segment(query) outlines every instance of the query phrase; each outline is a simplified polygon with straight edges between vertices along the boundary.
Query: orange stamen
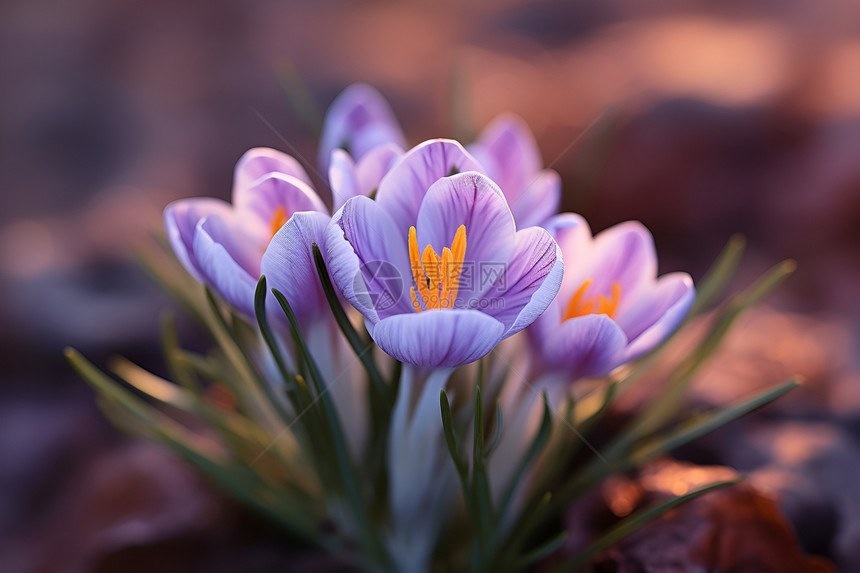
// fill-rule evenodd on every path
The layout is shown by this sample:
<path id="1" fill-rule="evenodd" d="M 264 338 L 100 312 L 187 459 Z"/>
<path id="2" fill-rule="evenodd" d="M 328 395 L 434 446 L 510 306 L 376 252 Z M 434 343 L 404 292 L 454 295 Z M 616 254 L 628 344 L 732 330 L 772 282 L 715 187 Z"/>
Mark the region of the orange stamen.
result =
<path id="1" fill-rule="evenodd" d="M 280 229 L 289 219 L 289 218 L 285 209 L 283 206 L 279 206 L 275 211 L 270 221 L 270 234 L 272 238 Z"/>
<path id="2" fill-rule="evenodd" d="M 466 246 L 465 226 L 461 225 L 457 230 L 451 248 L 443 248 L 441 258 L 430 245 L 426 245 L 422 255 L 418 249 L 416 227 L 410 227 L 408 237 L 408 248 L 412 273 L 415 286 L 410 289 L 413 305 L 416 311 L 454 307 L 456 299 Z"/>
<path id="3" fill-rule="evenodd" d="M 586 292 L 594 280 L 590 278 L 584 281 L 570 299 L 563 315 L 562 322 L 569 319 L 590 314 L 604 314 L 614 319 L 621 297 L 621 287 L 619 283 L 613 282 L 611 286 L 611 295 L 598 294 L 596 298 L 586 298 Z"/>
<path id="4" fill-rule="evenodd" d="M 415 308 L 416 312 L 421 312 L 422 310 L 415 292 L 415 287 L 410 287 L 410 292 L 414 308 Z"/>
<path id="5" fill-rule="evenodd" d="M 409 253 L 412 273 L 420 300 L 424 302 L 425 308 L 427 308 L 427 302 L 429 299 L 429 290 L 425 276 L 422 268 L 420 254 L 417 243 L 417 234 L 414 226 L 410 228 L 408 238 Z"/>
<path id="6" fill-rule="evenodd" d="M 449 300 L 450 292 L 450 285 L 449 281 L 450 271 L 450 267 L 452 263 L 452 252 L 448 247 L 444 247 L 441 262 L 441 271 L 443 276 L 442 287 L 440 294 L 440 308 L 448 308 L 452 306 Z"/>

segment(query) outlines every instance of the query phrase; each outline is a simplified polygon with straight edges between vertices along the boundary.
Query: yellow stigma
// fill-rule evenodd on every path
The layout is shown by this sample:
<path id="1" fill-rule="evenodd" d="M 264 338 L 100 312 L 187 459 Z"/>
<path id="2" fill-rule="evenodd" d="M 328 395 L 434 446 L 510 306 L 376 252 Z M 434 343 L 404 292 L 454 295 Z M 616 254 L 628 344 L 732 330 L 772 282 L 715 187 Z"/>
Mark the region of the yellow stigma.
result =
<path id="1" fill-rule="evenodd" d="M 272 238 L 289 219 L 286 211 L 283 206 L 279 206 L 275 211 L 270 221 L 270 235 Z"/>
<path id="2" fill-rule="evenodd" d="M 562 319 L 562 322 L 572 318 L 583 316 L 590 314 L 604 314 L 614 319 L 621 296 L 621 285 L 617 282 L 611 283 L 611 296 L 601 294 L 596 297 L 586 297 L 586 292 L 594 280 L 590 278 L 585 280 L 570 299 L 568 303 Z"/>
<path id="3" fill-rule="evenodd" d="M 408 235 L 408 247 L 412 274 L 416 286 L 411 287 L 412 302 L 416 312 L 433 309 L 454 308 L 466 249 L 466 232 L 465 225 L 461 225 L 456 231 L 451 248 L 444 247 L 440 258 L 431 245 L 426 245 L 422 255 L 418 246 L 415 226 L 410 227 Z"/>

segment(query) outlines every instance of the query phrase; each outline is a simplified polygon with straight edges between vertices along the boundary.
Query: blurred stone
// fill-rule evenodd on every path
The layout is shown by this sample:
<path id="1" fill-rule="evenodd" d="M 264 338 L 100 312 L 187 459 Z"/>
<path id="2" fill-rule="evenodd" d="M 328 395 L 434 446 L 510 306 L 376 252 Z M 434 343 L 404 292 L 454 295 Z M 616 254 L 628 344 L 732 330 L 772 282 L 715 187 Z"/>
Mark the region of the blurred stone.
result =
<path id="1" fill-rule="evenodd" d="M 808 546 L 826 547 L 845 572 L 860 563 L 860 492 L 856 485 L 856 476 L 860 474 L 860 444 L 855 437 L 830 424 L 819 422 L 794 422 L 765 428 L 747 438 L 752 445 L 770 458 L 770 462 L 750 475 L 751 484 L 777 493 L 782 501 L 784 511 L 803 533 Z M 727 452 L 727 463 L 733 463 L 731 452 Z"/>
<path id="2" fill-rule="evenodd" d="M 690 392 L 690 400 L 715 405 L 726 405 L 751 396 L 797 375 L 801 377 L 802 385 L 768 407 L 768 411 L 798 415 L 831 412 L 842 415 L 860 411 L 860 394 L 856 390 L 860 384 L 860 366 L 855 353 L 857 342 L 854 332 L 843 317 L 827 314 L 806 315 L 781 311 L 761 305 L 746 312 L 735 324 L 729 334 L 696 378 Z"/>
<path id="3" fill-rule="evenodd" d="M 835 573 L 835 569 L 823 559 L 804 555 L 790 526 L 772 500 L 751 484 L 742 483 L 700 497 L 673 510 L 629 536 L 596 560 L 595 570 L 623 573 L 646 572 L 679 572 L 732 571 L 747 573 Z M 714 482 L 733 478 L 738 475 L 728 467 L 702 466 L 661 460 L 646 467 L 635 479 L 635 487 L 641 491 L 640 507 L 669 499 Z M 615 493 L 611 489 L 603 491 L 603 501 L 612 509 Z M 629 492 L 630 484 L 621 489 Z"/>
<path id="4" fill-rule="evenodd" d="M 49 511 L 60 495 L 60 489 L 67 479 L 94 458 L 109 441 L 104 431 L 104 424 L 99 418 L 91 394 L 80 387 L 65 386 L 46 396 L 35 393 L 14 395 L 8 393 L 8 387 L 0 397 L 0 503 L 0 565 L 8 560 L 3 558 L 13 547 L 12 540 L 14 535 L 31 526 L 37 517 Z"/>
<path id="5" fill-rule="evenodd" d="M 45 520 L 41 529 L 19 544 L 20 560 L 28 566 L 21 570 L 73 573 L 99 570 L 99 563 L 131 548 L 168 544 L 184 538 L 190 540 L 183 551 L 170 551 L 159 560 L 157 555 L 152 570 L 179 571 L 178 566 L 199 554 L 205 535 L 213 532 L 224 517 L 223 507 L 218 500 L 201 488 L 199 482 L 185 466 L 167 456 L 154 445 L 138 444 L 128 447 L 121 447 L 100 458 L 65 487 L 65 495 Z M 40 547 L 51 547 L 51 552 L 39 551 Z"/>

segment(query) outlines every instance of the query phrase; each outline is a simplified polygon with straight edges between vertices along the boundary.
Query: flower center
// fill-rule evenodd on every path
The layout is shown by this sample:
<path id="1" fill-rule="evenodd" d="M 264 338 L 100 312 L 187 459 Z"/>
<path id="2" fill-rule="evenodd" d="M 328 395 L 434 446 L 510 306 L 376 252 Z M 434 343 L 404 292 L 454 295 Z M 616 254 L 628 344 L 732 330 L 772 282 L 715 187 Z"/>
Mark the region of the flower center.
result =
<path id="1" fill-rule="evenodd" d="M 586 292 L 594 280 L 590 278 L 585 280 L 570 299 L 565 310 L 562 321 L 563 322 L 569 319 L 591 314 L 604 314 L 614 319 L 621 296 L 621 285 L 617 282 L 611 283 L 611 295 L 600 294 L 595 297 L 586 297 Z"/>
<path id="2" fill-rule="evenodd" d="M 283 206 L 279 206 L 275 211 L 270 221 L 270 229 L 271 239 L 289 219 L 289 218 L 285 209 Z"/>
<path id="3" fill-rule="evenodd" d="M 444 247 L 441 256 L 436 253 L 431 245 L 427 245 L 421 255 L 418 246 L 415 226 L 410 227 L 408 237 L 408 248 L 413 278 L 416 286 L 411 287 L 412 302 L 416 312 L 433 309 L 452 308 L 456 300 L 466 248 L 466 225 L 461 225 L 456 231 L 451 248 Z"/>

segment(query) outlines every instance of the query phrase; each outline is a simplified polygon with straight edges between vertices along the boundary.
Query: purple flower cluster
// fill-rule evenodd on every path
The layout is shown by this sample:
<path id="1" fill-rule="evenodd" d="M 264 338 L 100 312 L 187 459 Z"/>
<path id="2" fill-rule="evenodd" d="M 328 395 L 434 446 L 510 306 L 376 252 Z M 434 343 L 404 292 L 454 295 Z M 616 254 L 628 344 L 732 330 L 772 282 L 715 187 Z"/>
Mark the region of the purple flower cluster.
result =
<path id="1" fill-rule="evenodd" d="M 175 253 L 190 273 L 219 294 L 241 314 L 252 317 L 254 288 L 261 274 L 288 298 L 302 321 L 321 320 L 327 305 L 318 282 L 310 245 L 318 244 L 339 293 L 363 316 L 370 335 L 381 349 L 398 360 L 425 369 L 457 367 L 488 355 L 500 341 L 526 328 L 534 357 L 542 371 L 561 372 L 571 379 L 602 375 L 650 350 L 676 328 L 689 309 L 695 294 L 689 274 L 675 273 L 658 278 L 656 257 L 650 233 L 640 223 L 626 222 L 593 236 L 581 216 L 557 213 L 562 192 L 558 173 L 543 166 L 535 139 L 522 119 L 506 114 L 491 122 L 470 147 L 445 139 L 431 139 L 405 151 L 405 138 L 388 104 L 374 89 L 356 84 L 342 93 L 329 109 L 321 140 L 318 165 L 327 173 L 333 215 L 313 188 L 310 177 L 294 158 L 269 149 L 249 150 L 236 167 L 232 204 L 209 198 L 182 199 L 166 207 L 165 222 Z"/>

